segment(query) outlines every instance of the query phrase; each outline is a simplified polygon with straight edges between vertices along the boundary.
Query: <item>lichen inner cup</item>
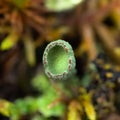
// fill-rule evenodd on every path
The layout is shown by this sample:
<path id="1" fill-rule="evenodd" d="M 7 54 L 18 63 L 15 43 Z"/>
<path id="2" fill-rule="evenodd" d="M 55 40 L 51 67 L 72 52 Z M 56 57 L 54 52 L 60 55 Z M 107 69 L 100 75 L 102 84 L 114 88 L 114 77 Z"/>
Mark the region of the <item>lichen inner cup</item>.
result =
<path id="1" fill-rule="evenodd" d="M 65 71 L 68 67 L 68 56 L 67 52 L 65 52 L 64 48 L 60 46 L 56 45 L 58 46 L 55 46 L 52 48 L 51 49 L 48 53 L 48 67 L 50 71 L 54 74 L 60 74 L 64 72 L 62 71 Z"/>
<path id="2" fill-rule="evenodd" d="M 71 75 L 75 69 L 75 60 L 73 51 L 71 45 L 67 42 L 63 40 L 59 40 L 52 42 L 49 44 L 47 46 L 44 52 L 43 57 L 43 62 L 45 70 L 46 75 L 50 78 L 53 79 L 66 79 L 71 76 Z"/>

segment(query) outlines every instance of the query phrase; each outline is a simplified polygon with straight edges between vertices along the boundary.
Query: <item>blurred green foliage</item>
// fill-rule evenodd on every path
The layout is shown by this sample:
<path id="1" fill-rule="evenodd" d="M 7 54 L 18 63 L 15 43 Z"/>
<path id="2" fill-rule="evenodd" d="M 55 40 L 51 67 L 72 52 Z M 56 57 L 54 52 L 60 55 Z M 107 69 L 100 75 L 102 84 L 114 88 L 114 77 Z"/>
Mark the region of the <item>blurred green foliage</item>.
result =
<path id="1" fill-rule="evenodd" d="M 0 76 L 0 114 L 8 117 L 12 120 L 52 120 L 56 119 L 63 120 L 87 120 L 85 119 L 94 120 L 107 120 L 107 116 L 112 113 L 118 114 L 120 110 L 120 55 L 120 0 L 0 0 Z M 53 81 L 47 78 L 43 71 L 42 58 L 43 52 L 47 44 L 57 39 L 63 39 L 69 42 L 73 48 L 76 60 L 76 76 L 71 76 L 68 80 L 58 81 Z"/>
<path id="2" fill-rule="evenodd" d="M 71 9 L 81 2 L 83 1 L 81 0 L 46 0 L 46 4 L 45 4 L 48 9 L 52 11 L 58 12 L 67 10 Z"/>

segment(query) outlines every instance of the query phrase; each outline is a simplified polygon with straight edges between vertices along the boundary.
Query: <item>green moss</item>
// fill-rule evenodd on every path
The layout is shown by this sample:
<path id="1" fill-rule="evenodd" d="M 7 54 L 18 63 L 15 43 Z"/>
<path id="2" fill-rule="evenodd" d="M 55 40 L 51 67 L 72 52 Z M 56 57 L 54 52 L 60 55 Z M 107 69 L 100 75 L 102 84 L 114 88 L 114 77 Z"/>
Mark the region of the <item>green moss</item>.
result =
<path id="1" fill-rule="evenodd" d="M 17 6 L 15 7 L 21 8 L 25 6 L 29 1 L 30 0 L 10 0 Z"/>

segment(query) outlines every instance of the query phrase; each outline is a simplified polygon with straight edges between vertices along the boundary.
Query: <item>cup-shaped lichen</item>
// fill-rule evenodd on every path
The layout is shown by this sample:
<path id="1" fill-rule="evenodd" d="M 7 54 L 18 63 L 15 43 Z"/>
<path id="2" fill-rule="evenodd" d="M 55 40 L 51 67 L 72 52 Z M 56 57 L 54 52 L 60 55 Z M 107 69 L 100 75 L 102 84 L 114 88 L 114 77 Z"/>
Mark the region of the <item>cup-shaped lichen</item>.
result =
<path id="1" fill-rule="evenodd" d="M 46 75 L 50 78 L 53 79 L 66 79 L 72 75 L 75 71 L 75 62 L 74 53 L 70 44 L 69 43 L 62 40 L 58 40 L 53 42 L 52 42 L 49 44 L 47 46 L 44 52 L 43 57 L 43 62 L 45 70 Z"/>

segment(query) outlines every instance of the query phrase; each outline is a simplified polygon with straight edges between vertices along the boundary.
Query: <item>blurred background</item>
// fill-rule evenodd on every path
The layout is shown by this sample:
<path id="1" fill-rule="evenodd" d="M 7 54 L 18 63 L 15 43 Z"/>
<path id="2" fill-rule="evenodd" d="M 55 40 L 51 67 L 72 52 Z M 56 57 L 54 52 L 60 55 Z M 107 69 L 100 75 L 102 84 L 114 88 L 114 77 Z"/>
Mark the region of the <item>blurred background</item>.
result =
<path id="1" fill-rule="evenodd" d="M 0 120 L 120 120 L 120 0 L 0 0 Z M 77 75 L 65 81 L 50 81 L 44 73 L 44 70 L 42 62 L 42 58 L 45 47 L 52 41 L 56 40 L 58 39 L 62 39 L 69 42 L 73 48 L 76 60 L 76 65 Z"/>

